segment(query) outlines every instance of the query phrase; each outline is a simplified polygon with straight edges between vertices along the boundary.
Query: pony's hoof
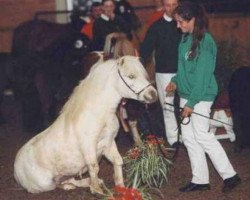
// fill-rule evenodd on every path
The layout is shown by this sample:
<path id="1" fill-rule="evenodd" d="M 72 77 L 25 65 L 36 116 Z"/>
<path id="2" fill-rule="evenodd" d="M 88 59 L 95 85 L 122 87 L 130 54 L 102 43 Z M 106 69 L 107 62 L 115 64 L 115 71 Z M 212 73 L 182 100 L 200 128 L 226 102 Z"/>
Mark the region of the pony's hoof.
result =
<path id="1" fill-rule="evenodd" d="M 94 187 L 90 186 L 90 190 L 92 194 L 97 194 L 104 195 L 102 188 L 100 186 L 96 186 Z"/>

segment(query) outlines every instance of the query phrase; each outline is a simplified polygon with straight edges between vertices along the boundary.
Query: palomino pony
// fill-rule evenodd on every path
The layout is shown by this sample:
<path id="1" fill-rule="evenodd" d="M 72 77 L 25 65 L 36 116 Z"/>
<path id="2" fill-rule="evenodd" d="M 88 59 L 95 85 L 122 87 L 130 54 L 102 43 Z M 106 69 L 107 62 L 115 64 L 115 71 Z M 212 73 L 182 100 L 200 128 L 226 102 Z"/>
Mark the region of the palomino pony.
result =
<path id="1" fill-rule="evenodd" d="M 122 98 L 130 98 L 138 100 L 145 103 L 151 103 L 157 101 L 157 94 L 156 90 L 150 83 L 146 72 L 138 57 L 130 56 L 125 56 L 118 59 L 113 59 L 100 63 L 92 69 L 88 75 L 74 90 L 69 99 L 64 106 L 59 116 L 51 126 L 28 141 L 17 153 L 14 165 L 14 175 L 17 182 L 29 192 L 34 193 L 49 191 L 59 187 L 68 190 L 77 187 L 90 187 L 91 193 L 102 193 L 101 182 L 98 178 L 99 167 L 98 162 L 103 155 L 114 165 L 114 177 L 115 185 L 123 186 L 122 164 L 123 164 L 122 158 L 117 150 L 117 146 L 114 140 L 117 134 L 119 128 L 119 124 L 116 113 L 117 108 Z M 90 177 L 85 179 L 77 180 L 73 177 L 88 171 Z"/>
<path id="2" fill-rule="evenodd" d="M 106 38 L 103 52 L 92 52 L 88 54 L 84 57 L 82 62 L 84 67 L 84 74 L 88 74 L 91 70 L 95 68 L 95 66 L 104 61 L 110 59 L 117 59 L 121 57 L 126 55 L 137 56 L 137 52 L 133 44 L 129 41 L 124 33 L 116 32 L 109 34 Z M 126 100 L 119 106 L 117 114 L 120 120 L 122 126 L 125 132 L 131 132 L 134 141 L 136 145 L 140 145 L 142 142 L 139 131 L 138 132 L 137 123 L 138 116 L 141 112 L 139 111 L 145 108 L 141 103 L 133 100 Z M 128 124 L 127 122 L 124 118 L 128 118 Z M 125 112 L 125 117 L 124 115 Z"/>

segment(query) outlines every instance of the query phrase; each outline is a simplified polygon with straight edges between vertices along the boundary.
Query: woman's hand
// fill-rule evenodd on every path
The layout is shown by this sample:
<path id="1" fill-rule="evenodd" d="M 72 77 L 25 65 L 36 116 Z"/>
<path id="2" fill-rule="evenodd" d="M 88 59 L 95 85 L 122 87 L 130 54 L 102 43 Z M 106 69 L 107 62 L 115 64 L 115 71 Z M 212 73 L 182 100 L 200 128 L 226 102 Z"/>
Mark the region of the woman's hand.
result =
<path id="1" fill-rule="evenodd" d="M 186 106 L 183 108 L 183 110 L 181 116 L 185 118 L 188 117 L 190 117 L 193 111 L 193 109 Z"/>
<path id="2" fill-rule="evenodd" d="M 166 86 L 165 91 L 168 93 L 175 92 L 176 88 L 176 84 L 172 82 L 171 82 Z"/>

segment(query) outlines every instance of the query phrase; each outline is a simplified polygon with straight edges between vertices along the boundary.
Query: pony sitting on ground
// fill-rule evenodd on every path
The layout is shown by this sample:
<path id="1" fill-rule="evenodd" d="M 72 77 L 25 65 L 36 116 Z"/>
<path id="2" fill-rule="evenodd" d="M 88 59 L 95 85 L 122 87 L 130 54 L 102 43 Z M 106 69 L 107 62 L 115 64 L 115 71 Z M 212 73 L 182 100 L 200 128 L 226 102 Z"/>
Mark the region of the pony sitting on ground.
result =
<path id="1" fill-rule="evenodd" d="M 116 113 L 117 108 L 122 98 L 132 98 L 147 103 L 151 103 L 157 101 L 157 94 L 156 90 L 150 83 L 146 72 L 138 57 L 130 56 L 125 56 L 116 60 L 112 59 L 101 63 L 91 70 L 88 76 L 75 88 L 73 93 L 64 106 L 59 116 L 51 126 L 28 141 L 17 153 L 14 165 L 14 175 L 17 182 L 29 192 L 34 193 L 49 191 L 59 187 L 68 190 L 77 187 L 90 187 L 91 193 L 102 193 L 101 185 L 102 181 L 98 178 L 99 167 L 98 162 L 103 154 L 114 166 L 114 177 L 115 185 L 124 186 L 122 168 L 123 162 L 114 139 L 118 133 L 119 125 Z M 73 177 L 88 171 L 90 177 L 85 179 L 77 180 Z"/>

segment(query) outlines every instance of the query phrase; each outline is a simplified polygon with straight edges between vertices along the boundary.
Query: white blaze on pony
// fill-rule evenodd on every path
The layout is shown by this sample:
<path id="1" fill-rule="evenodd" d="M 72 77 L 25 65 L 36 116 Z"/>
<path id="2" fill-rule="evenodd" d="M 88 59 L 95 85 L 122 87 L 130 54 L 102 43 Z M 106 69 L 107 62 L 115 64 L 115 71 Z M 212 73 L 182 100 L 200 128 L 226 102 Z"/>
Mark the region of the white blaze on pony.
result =
<path id="1" fill-rule="evenodd" d="M 14 167 L 14 174 L 16 181 L 22 185 L 28 192 L 35 193 L 49 191 L 54 189 L 60 187 L 66 190 L 78 187 L 90 187 L 92 193 L 102 193 L 101 182 L 98 176 L 99 167 L 98 162 L 103 154 L 114 166 L 114 180 L 116 185 L 124 186 L 122 168 L 123 162 L 116 145 L 115 140 L 119 127 L 116 111 L 118 105 L 123 97 L 135 99 L 147 103 L 151 103 L 157 101 L 157 94 L 156 90 L 150 83 L 146 72 L 138 57 L 130 56 L 125 56 L 116 60 L 109 60 L 100 64 L 93 69 L 85 79 L 80 82 L 63 108 L 59 116 L 51 126 L 28 141 L 19 151 L 16 156 Z M 79 180 L 74 179 L 75 175 L 81 174 L 88 171 L 90 177 L 85 179 Z"/>

